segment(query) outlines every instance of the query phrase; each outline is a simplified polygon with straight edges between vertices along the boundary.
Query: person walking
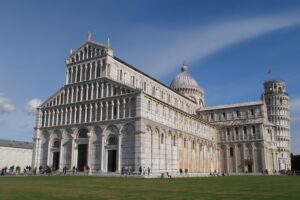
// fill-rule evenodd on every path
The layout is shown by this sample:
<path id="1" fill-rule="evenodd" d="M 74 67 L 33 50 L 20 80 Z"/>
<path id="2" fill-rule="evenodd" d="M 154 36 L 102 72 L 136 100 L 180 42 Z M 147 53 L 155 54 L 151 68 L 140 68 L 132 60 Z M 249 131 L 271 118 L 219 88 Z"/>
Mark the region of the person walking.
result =
<path id="1" fill-rule="evenodd" d="M 148 167 L 148 177 L 150 174 L 150 167 Z"/>

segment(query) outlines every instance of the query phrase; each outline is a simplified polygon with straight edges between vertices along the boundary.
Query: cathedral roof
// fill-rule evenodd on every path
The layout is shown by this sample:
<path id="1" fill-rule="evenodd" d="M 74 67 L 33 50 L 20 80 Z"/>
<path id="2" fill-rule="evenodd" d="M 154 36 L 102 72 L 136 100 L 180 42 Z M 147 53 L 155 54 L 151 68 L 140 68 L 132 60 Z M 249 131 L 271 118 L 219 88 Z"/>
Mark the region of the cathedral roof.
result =
<path id="1" fill-rule="evenodd" d="M 179 89 L 196 89 L 202 91 L 202 89 L 198 84 L 196 80 L 188 73 L 187 66 L 185 65 L 183 65 L 181 69 L 181 73 L 177 75 L 173 81 L 171 82 L 170 87 L 170 88 L 174 90 Z"/>

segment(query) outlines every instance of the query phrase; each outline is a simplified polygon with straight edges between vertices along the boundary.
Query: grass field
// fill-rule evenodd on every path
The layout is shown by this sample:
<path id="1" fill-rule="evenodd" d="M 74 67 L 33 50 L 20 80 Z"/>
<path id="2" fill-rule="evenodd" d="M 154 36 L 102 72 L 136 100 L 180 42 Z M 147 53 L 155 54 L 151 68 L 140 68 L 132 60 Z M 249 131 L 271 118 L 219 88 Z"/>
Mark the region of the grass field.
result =
<path id="1" fill-rule="evenodd" d="M 25 200 L 29 199 L 50 200 L 58 200 L 112 199 L 203 199 L 207 200 L 216 199 L 222 200 L 227 199 L 233 200 L 238 199 L 243 199 L 256 200 L 260 199 L 285 200 L 300 200 L 300 176 L 289 177 L 285 176 L 240 176 L 218 177 L 185 178 L 169 179 L 150 179 L 128 178 L 111 178 L 89 177 L 65 177 L 54 176 L 50 177 L 0 177 L 0 200 L 7 200 L 16 199 Z"/>

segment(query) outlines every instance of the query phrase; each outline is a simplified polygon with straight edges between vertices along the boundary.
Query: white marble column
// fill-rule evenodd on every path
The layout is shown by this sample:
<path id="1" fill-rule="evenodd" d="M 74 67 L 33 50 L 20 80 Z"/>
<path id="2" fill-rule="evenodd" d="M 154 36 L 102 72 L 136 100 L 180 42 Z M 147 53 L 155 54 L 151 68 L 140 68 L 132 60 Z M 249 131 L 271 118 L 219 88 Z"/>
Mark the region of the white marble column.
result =
<path id="1" fill-rule="evenodd" d="M 87 83 L 86 88 L 86 98 L 84 99 L 89 100 L 88 96 L 89 98 L 89 85 Z"/>
<path id="2" fill-rule="evenodd" d="M 131 102 L 132 102 L 130 97 L 128 103 L 129 107 L 128 112 L 129 112 L 129 116 L 128 116 L 130 119 L 131 115 L 131 108 L 132 110 Z"/>
<path id="3" fill-rule="evenodd" d="M 100 98 L 99 97 L 99 83 L 97 81 L 96 90 L 96 99 Z"/>
<path id="4" fill-rule="evenodd" d="M 117 114 L 116 119 L 119 119 L 120 109 L 120 102 L 118 98 L 117 103 Z"/>
<path id="5" fill-rule="evenodd" d="M 235 173 L 238 173 L 237 158 L 238 160 L 238 147 L 235 143 L 234 148 L 234 152 L 235 166 Z"/>
<path id="6" fill-rule="evenodd" d="M 90 113 L 89 122 L 90 122 L 94 121 L 92 120 L 93 118 L 93 114 L 92 116 L 93 112 L 93 104 L 90 104 L 90 111 L 89 115 Z"/>
<path id="7" fill-rule="evenodd" d="M 71 157 L 71 168 L 75 167 L 73 166 L 78 167 L 76 166 L 75 157 L 75 151 L 76 153 L 75 148 L 75 134 L 74 133 L 70 136 L 72 136 L 72 142 Z"/>
<path id="8" fill-rule="evenodd" d="M 103 93 L 104 89 L 104 85 L 102 81 L 101 86 L 101 98 L 103 98 L 103 96 L 104 94 L 103 95 L 104 91 Z"/>
<path id="9" fill-rule="evenodd" d="M 105 101 L 106 111 L 105 116 L 105 120 L 108 120 L 108 106 L 109 106 L 107 101 Z"/>
<path id="10" fill-rule="evenodd" d="M 82 86 L 80 86 L 80 101 L 83 101 L 83 93 L 84 87 Z"/>
<path id="11" fill-rule="evenodd" d="M 100 104 L 100 117 L 99 121 L 102 121 L 103 119 L 103 105 L 101 101 Z"/>
<path id="12" fill-rule="evenodd" d="M 60 143 L 60 156 L 59 160 L 60 158 L 59 165 L 60 171 L 62 171 L 64 167 L 65 163 L 63 162 L 65 161 L 64 154 L 64 144 L 65 140 L 62 136 Z"/>
<path id="13" fill-rule="evenodd" d="M 43 127 L 47 126 L 48 124 L 47 125 L 48 121 L 48 116 L 47 111 L 44 111 L 44 116 Z"/>
<path id="14" fill-rule="evenodd" d="M 253 173 L 256 173 L 257 172 L 256 159 L 255 160 L 256 157 L 255 152 L 256 150 L 255 145 L 256 144 L 252 143 L 252 154 L 253 164 L 252 162 L 253 166 Z"/>
<path id="15" fill-rule="evenodd" d="M 125 119 L 126 115 L 126 100 L 124 97 L 123 102 L 123 114 L 122 118 Z"/>
<path id="16" fill-rule="evenodd" d="M 48 141 L 48 145 L 47 160 L 47 166 L 48 166 L 52 167 L 50 166 L 51 164 L 51 139 L 50 134 L 48 138 L 47 137 Z"/>
<path id="17" fill-rule="evenodd" d="M 112 99 L 111 104 L 111 120 L 115 119 L 114 118 L 114 102 Z"/>
<path id="18" fill-rule="evenodd" d="M 84 121 L 86 124 L 87 120 L 87 113 L 88 107 L 85 103 L 84 107 L 85 109 Z"/>
<path id="19" fill-rule="evenodd" d="M 79 109 L 79 123 L 83 122 L 82 121 L 82 106 L 80 104 Z"/>
<path id="20" fill-rule="evenodd" d="M 122 134 L 119 134 L 118 150 L 118 172 L 121 173 L 122 163 Z"/>
<path id="21" fill-rule="evenodd" d="M 104 142 L 104 136 L 102 132 L 101 139 L 101 172 L 104 172 L 104 159 L 105 161 L 104 154 L 105 148 L 104 147 L 105 143 Z"/>
<path id="22" fill-rule="evenodd" d="M 83 79 L 82 80 L 83 76 L 82 78 L 83 74 L 83 67 L 84 66 L 80 65 L 80 81 L 79 79 L 80 83 Z"/>
<path id="23" fill-rule="evenodd" d="M 95 106 L 95 121 L 98 121 L 98 114 L 97 116 L 98 110 L 98 106 L 96 102 L 94 108 Z"/>
<path id="24" fill-rule="evenodd" d="M 94 97 L 94 84 L 92 82 L 91 87 L 91 96 L 90 100 L 96 99 Z"/>
<path id="25" fill-rule="evenodd" d="M 71 91 L 71 103 L 75 102 L 74 101 L 74 88 L 72 86 Z"/>
<path id="26" fill-rule="evenodd" d="M 63 125 L 63 121 L 64 113 L 64 109 L 62 107 L 60 112 L 61 118 L 60 125 Z"/>

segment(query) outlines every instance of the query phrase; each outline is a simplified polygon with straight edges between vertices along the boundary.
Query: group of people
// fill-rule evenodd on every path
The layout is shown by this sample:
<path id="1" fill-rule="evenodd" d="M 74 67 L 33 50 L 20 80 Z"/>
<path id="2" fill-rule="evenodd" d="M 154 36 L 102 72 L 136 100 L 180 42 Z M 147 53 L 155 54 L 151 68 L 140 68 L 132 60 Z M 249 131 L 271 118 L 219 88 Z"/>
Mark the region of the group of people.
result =
<path id="1" fill-rule="evenodd" d="M 140 166 L 139 169 L 139 175 L 146 175 L 146 173 L 149 177 L 150 174 L 150 170 L 151 172 L 150 167 L 146 168 L 144 165 L 144 167 Z"/>
<path id="2" fill-rule="evenodd" d="M 1 169 L 0 167 L 0 172 L 1 176 L 10 175 L 17 175 L 22 174 L 22 171 L 20 166 L 15 167 L 14 165 L 9 167 L 6 166 Z M 23 174 L 26 175 L 32 170 L 31 166 L 27 166 L 23 168 Z"/>

